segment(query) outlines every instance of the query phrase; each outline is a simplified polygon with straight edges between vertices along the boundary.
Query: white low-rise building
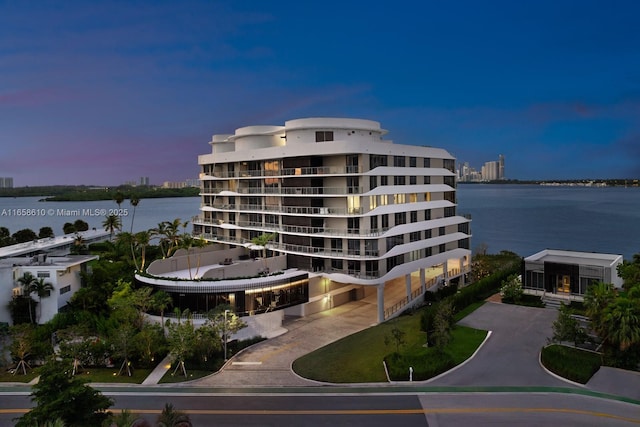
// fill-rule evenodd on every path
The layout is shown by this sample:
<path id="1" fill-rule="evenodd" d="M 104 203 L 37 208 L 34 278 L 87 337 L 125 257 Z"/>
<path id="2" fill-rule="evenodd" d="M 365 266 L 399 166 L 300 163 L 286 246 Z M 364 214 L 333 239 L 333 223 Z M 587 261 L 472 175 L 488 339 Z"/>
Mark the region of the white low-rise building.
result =
<path id="1" fill-rule="evenodd" d="M 570 297 L 580 300 L 585 294 L 588 287 L 598 282 L 613 284 L 614 288 L 622 288 L 623 280 L 618 275 L 617 268 L 623 261 L 623 255 L 546 249 L 524 259 L 523 274 L 523 288 L 547 294 L 553 294 L 565 297 Z"/>
<path id="2" fill-rule="evenodd" d="M 42 278 L 45 283 L 50 283 L 53 287 L 48 296 L 41 298 L 34 293 L 30 295 L 37 305 L 36 314 L 36 321 L 41 324 L 51 320 L 62 308 L 68 304 L 72 296 L 81 286 L 81 272 L 86 271 L 88 262 L 97 259 L 97 256 L 87 255 L 52 256 L 42 254 L 32 257 L 13 257 L 0 260 L 0 318 L 0 322 L 12 323 L 11 315 L 8 305 L 15 295 L 24 295 L 23 290 L 18 283 L 18 279 L 29 273 L 37 279 Z"/>

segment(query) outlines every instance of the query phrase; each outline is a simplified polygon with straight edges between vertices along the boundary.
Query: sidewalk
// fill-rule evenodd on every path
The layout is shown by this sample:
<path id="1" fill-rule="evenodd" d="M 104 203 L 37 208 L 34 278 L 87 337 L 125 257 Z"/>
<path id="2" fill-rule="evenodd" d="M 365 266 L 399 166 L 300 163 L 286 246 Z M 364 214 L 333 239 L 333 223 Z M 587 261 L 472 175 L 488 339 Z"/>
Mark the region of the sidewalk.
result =
<path id="1" fill-rule="evenodd" d="M 141 384 L 144 385 L 154 385 L 159 383 L 162 378 L 170 368 L 171 364 L 171 360 L 170 355 L 167 355 L 156 367 L 147 377 Z"/>

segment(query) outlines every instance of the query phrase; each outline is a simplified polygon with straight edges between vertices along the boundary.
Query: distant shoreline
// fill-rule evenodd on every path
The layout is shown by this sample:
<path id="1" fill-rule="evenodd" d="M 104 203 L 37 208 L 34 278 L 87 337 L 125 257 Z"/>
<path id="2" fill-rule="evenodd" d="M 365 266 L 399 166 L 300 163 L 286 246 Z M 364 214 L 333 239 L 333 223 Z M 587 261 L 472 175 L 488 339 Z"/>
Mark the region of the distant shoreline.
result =
<path id="1" fill-rule="evenodd" d="M 180 197 L 198 197 L 201 190 L 197 187 L 173 188 L 166 188 L 147 186 L 92 187 L 86 186 L 43 186 L 41 187 L 19 187 L 7 189 L 0 189 L 0 197 L 8 197 L 12 198 L 25 197 L 43 197 L 42 201 L 90 201 L 113 200 L 119 197 L 123 200 L 131 199 L 133 197 L 140 199 Z"/>
<path id="2" fill-rule="evenodd" d="M 504 180 L 482 181 L 458 181 L 458 184 L 471 185 L 484 185 L 488 184 L 495 185 L 529 185 L 552 186 L 597 187 L 640 187 L 640 179 L 583 179 L 579 180 Z"/>

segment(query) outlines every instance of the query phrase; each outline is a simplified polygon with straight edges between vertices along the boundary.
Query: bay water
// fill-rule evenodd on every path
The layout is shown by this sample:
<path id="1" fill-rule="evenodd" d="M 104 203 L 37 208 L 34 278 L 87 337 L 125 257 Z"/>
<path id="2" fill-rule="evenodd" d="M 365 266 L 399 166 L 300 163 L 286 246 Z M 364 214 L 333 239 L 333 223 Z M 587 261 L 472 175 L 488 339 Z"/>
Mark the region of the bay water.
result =
<path id="1" fill-rule="evenodd" d="M 508 250 L 525 257 L 546 248 L 619 254 L 628 260 L 636 253 L 640 253 L 640 188 L 608 187 L 576 187 L 525 185 L 461 184 L 458 188 L 458 213 L 471 215 L 472 250 L 485 245 L 490 254 Z M 142 199 L 133 214 L 133 208 L 127 199 L 119 207 L 113 200 L 86 202 L 39 202 L 41 197 L 0 198 L 0 225 L 8 228 L 13 233 L 24 228 L 30 228 L 37 233 L 42 226 L 51 226 L 56 235 L 61 235 L 64 223 L 82 219 L 92 228 L 103 229 L 104 213 L 119 209 L 124 231 L 130 231 L 132 219 L 134 232 L 157 227 L 158 223 L 179 218 L 183 221 L 189 221 L 199 213 L 200 197 Z M 30 210 L 35 215 L 17 215 L 19 209 Z"/>

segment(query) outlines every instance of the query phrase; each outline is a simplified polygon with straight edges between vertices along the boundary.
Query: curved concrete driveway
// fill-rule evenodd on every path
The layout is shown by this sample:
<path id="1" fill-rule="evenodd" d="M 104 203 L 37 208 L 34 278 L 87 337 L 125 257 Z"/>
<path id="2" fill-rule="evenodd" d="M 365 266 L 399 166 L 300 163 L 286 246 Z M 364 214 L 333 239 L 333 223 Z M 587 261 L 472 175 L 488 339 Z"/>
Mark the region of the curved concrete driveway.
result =
<path id="1" fill-rule="evenodd" d="M 304 386 L 315 385 L 319 383 L 301 378 L 292 372 L 291 365 L 298 358 L 330 343 L 376 324 L 377 311 L 375 299 L 365 299 L 346 304 L 325 312 L 303 318 L 287 320 L 283 326 L 289 331 L 284 334 L 254 345 L 232 358 L 221 371 L 211 376 L 190 382 L 190 384 L 206 386 Z"/>
<path id="2" fill-rule="evenodd" d="M 430 385 L 465 386 L 572 386 L 571 384 L 552 377 L 541 368 L 538 361 L 540 349 L 547 343 L 547 338 L 552 336 L 552 324 L 558 316 L 558 310 L 525 307 L 492 302 L 487 302 L 460 322 L 463 325 L 492 331 L 492 335 L 472 360 L 456 370 L 429 382 Z"/>

